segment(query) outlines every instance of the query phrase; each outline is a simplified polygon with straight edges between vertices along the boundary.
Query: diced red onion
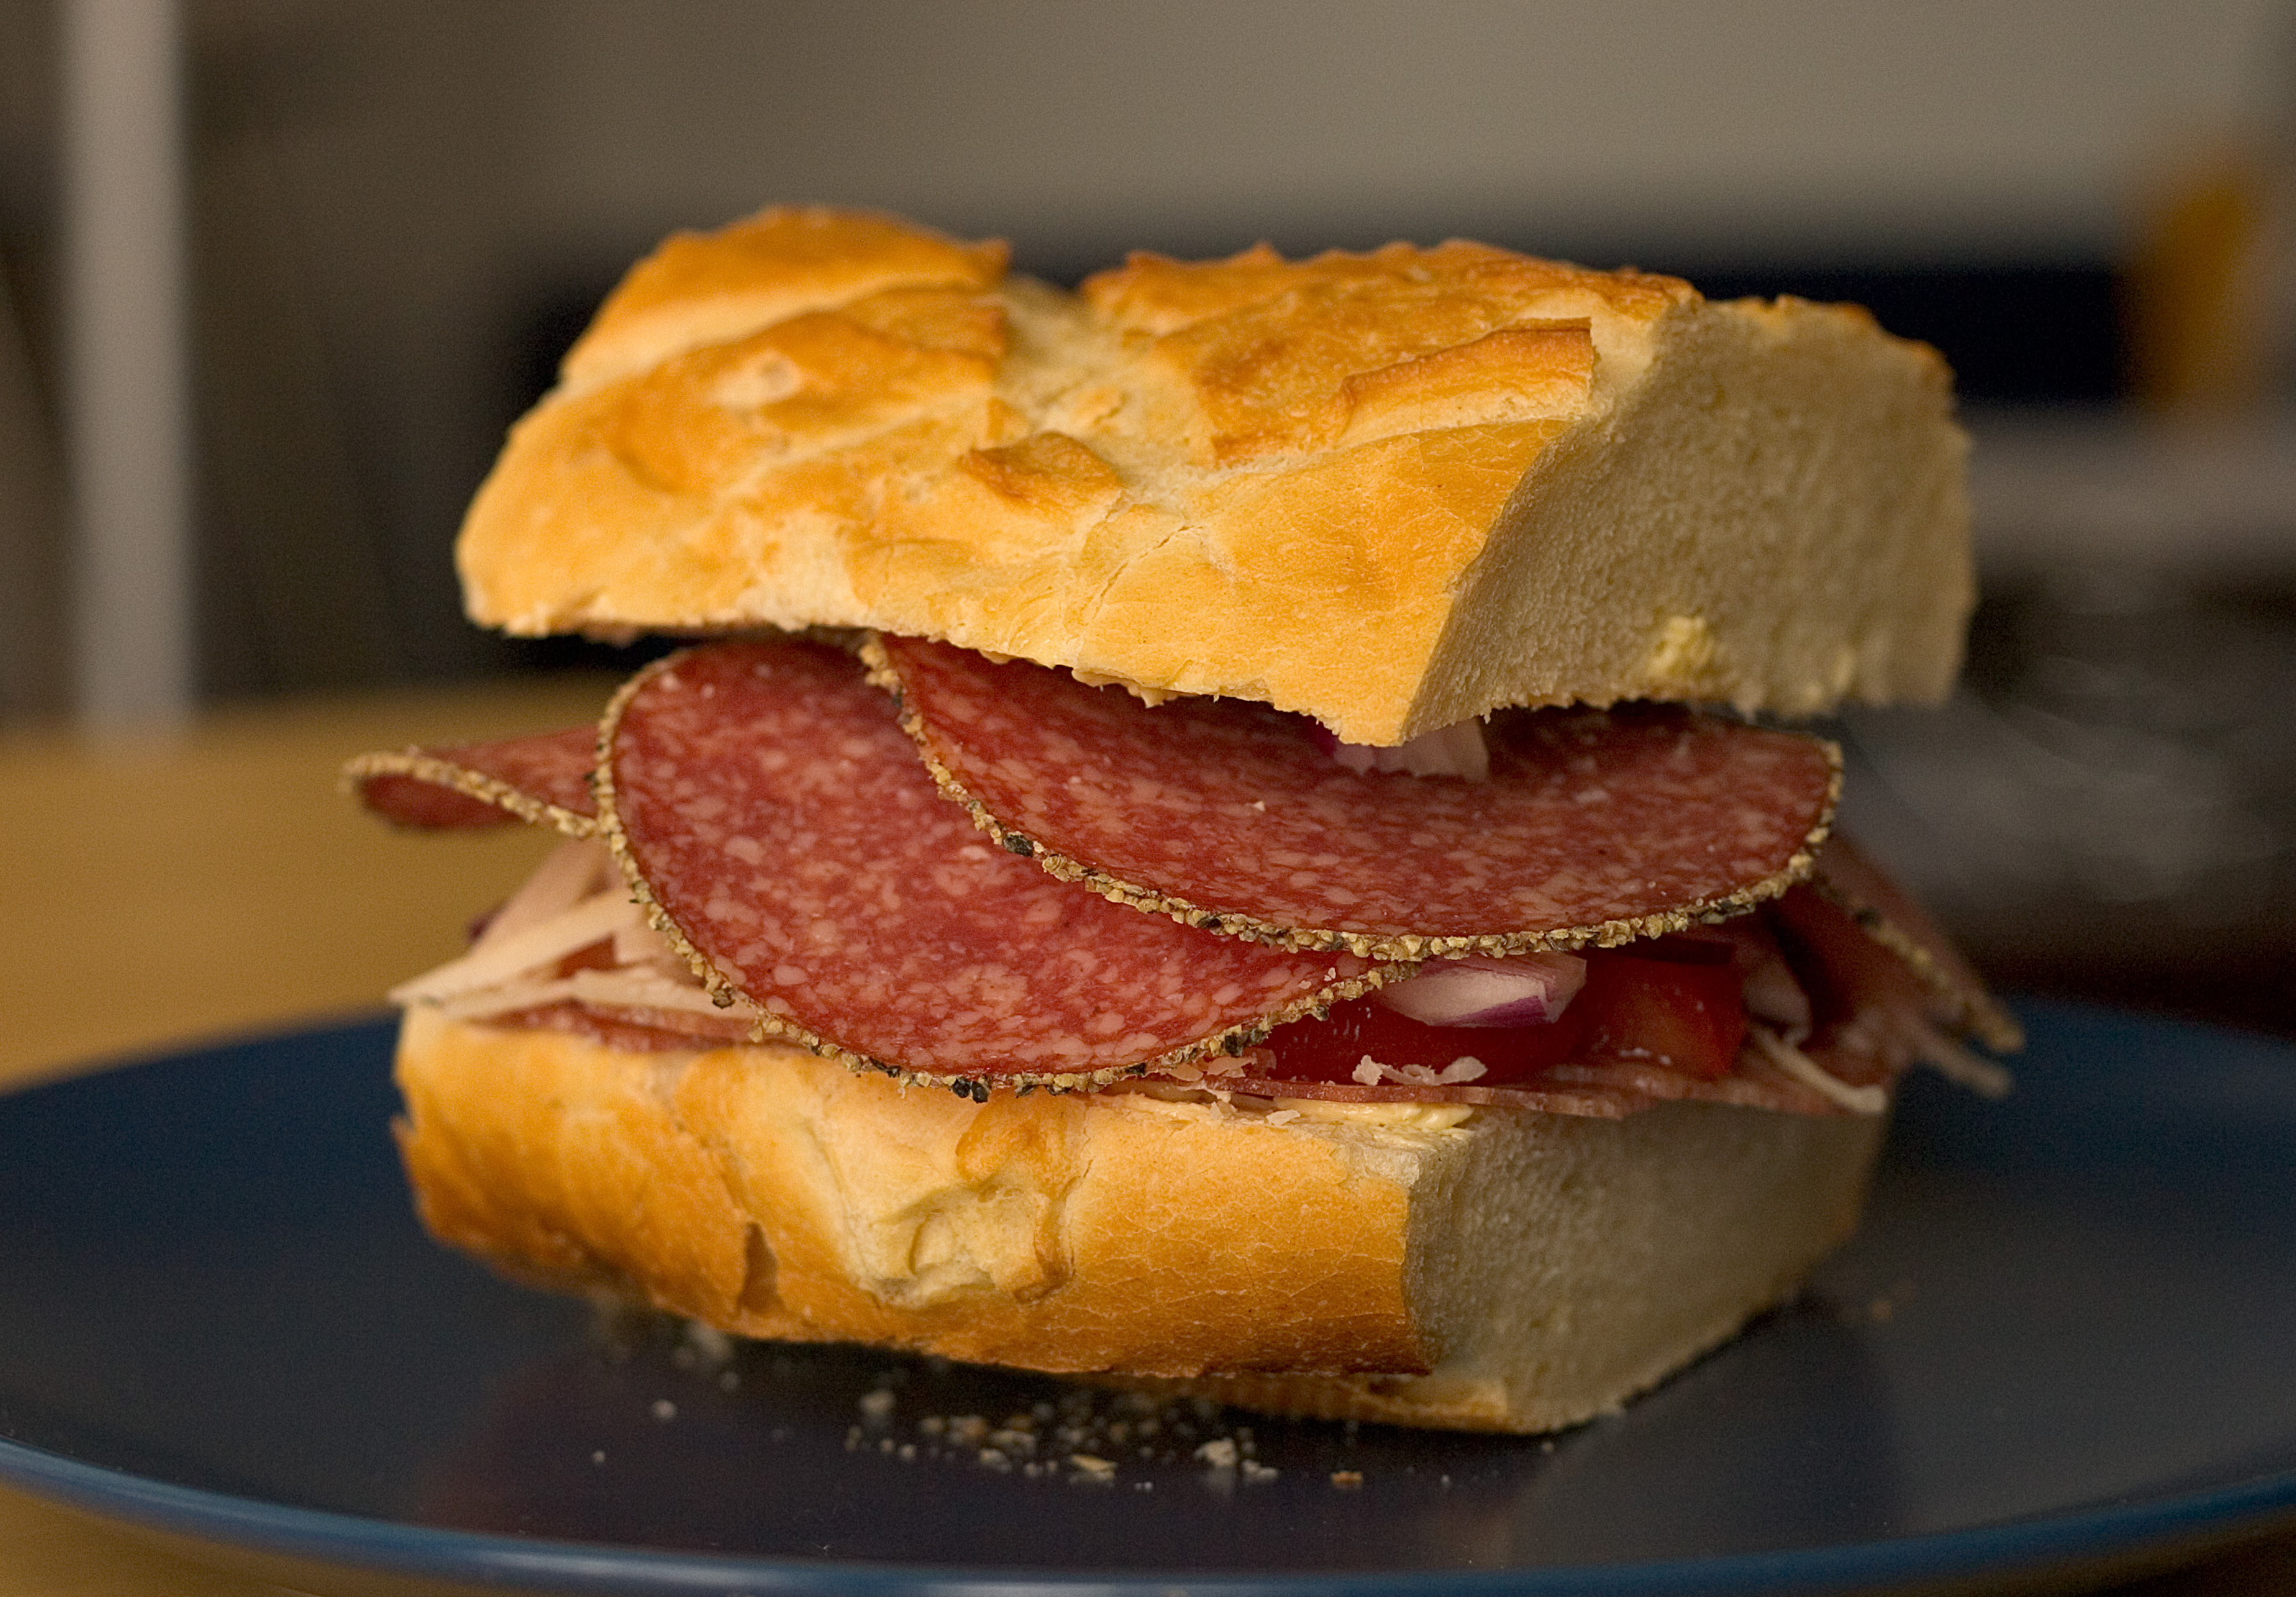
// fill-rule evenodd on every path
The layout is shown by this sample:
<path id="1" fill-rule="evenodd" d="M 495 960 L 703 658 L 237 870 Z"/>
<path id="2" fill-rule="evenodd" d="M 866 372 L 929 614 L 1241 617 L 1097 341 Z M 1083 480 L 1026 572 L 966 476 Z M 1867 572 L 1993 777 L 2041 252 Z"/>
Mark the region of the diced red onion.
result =
<path id="1" fill-rule="evenodd" d="M 1316 742 L 1339 764 L 1352 772 L 1403 772 L 1416 775 L 1453 775 L 1480 782 L 1488 776 L 1489 758 L 1480 721 L 1471 718 L 1423 734 L 1398 746 L 1390 747 L 1344 743 L 1319 725 L 1313 729 Z"/>
<path id="2" fill-rule="evenodd" d="M 1586 961 L 1570 954 L 1538 953 L 1504 958 L 1472 957 L 1429 963 L 1418 976 L 1378 990 L 1376 1001 L 1409 1018 L 1427 1025 L 1478 1028 L 1521 1027 L 1547 1023 L 1558 1019 L 1586 981 Z"/>

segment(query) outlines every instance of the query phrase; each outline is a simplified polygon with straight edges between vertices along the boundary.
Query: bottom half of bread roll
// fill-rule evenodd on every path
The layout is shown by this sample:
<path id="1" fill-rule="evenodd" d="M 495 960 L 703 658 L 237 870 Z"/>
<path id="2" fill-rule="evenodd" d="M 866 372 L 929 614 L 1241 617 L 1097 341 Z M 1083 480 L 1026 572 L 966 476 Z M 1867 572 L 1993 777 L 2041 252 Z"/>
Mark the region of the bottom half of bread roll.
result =
<path id="1" fill-rule="evenodd" d="M 1806 1115 L 1683 1101 L 1613 1119 L 1460 1104 L 1292 1102 L 1151 1089 L 971 1099 L 912 1087 L 770 1044 L 642 1053 L 556 1030 L 473 1024 L 417 1007 L 406 1016 L 397 1069 L 407 1108 L 400 1139 L 423 1219 L 436 1234 L 526 1280 L 629 1298 L 746 1337 L 860 1343 L 1035 1371 L 1172 1382 L 1254 1409 L 1451 1428 L 1529 1432 L 1570 1424 L 1620 1405 L 1774 1305 L 1854 1228 L 1883 1127 L 1881 1117 Z"/>

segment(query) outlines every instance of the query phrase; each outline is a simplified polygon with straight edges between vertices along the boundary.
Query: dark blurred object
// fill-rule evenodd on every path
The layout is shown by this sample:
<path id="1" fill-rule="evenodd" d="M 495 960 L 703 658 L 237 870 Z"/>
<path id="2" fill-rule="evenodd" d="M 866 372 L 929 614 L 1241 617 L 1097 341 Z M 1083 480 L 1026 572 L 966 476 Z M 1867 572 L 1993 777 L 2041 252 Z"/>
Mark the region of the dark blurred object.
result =
<path id="1" fill-rule="evenodd" d="M 54 339 L 49 314 L 56 298 L 48 237 L 54 232 L 57 104 L 53 18 L 48 7 L 24 0 L 0 0 L 0 722 L 12 716 L 62 713 L 68 697 L 64 504 L 53 399 L 58 376 L 50 356 Z"/>
<path id="2" fill-rule="evenodd" d="M 1861 303 L 1889 332 L 1932 344 L 1952 365 L 1962 402 L 1980 405 L 2103 405 L 2119 397 L 2122 365 L 2119 283 L 2115 270 L 2101 262 L 2042 266 L 1974 264 L 1909 269 L 1886 266 L 1686 273 L 1710 298 L 1790 294 L 1812 300 Z"/>
<path id="3" fill-rule="evenodd" d="M 2011 986 L 2296 1031 L 2296 570 L 2215 575 L 2102 562 L 1997 578 L 1975 619 L 1965 686 L 1944 711 L 1889 710 L 1851 716 L 1844 822 L 1926 897 L 1997 980 Z"/>
<path id="4" fill-rule="evenodd" d="M 2152 410 L 2201 414 L 2243 410 L 2265 403 L 2282 391 L 2288 379 L 2296 315 L 2296 153 L 2259 141 L 2234 141 L 2186 160 L 2156 182 L 2141 209 L 2124 295 L 2130 397 Z"/>
<path id="5" fill-rule="evenodd" d="M 2191 416 L 2247 411 L 2296 398 L 2296 13 L 2284 13 L 2275 23 L 2272 58 L 2279 70 L 2265 78 L 2258 104 L 2238 125 L 2158 160 L 2136 202 L 2125 297 L 2130 398 L 2158 413 Z"/>
<path id="6" fill-rule="evenodd" d="M 60 712 L 66 700 L 66 651 L 62 624 L 65 586 L 61 473 L 53 446 L 53 425 L 46 410 L 5 255 L 0 253 L 0 716 L 13 708 Z"/>

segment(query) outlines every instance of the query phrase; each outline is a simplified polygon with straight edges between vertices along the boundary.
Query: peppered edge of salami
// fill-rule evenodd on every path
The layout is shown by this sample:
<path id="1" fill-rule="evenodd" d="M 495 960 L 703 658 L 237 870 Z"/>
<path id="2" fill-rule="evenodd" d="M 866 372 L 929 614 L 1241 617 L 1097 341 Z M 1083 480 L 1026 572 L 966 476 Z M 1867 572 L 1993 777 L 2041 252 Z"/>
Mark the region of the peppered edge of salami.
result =
<path id="1" fill-rule="evenodd" d="M 484 744 L 373 752 L 356 757 L 341 767 L 340 783 L 372 812 L 397 824 L 418 830 L 447 830 L 480 827 L 515 819 L 579 839 L 594 835 L 597 827 L 585 778 L 595 759 L 596 733 L 585 727 Z M 566 770 L 537 781 L 537 770 L 564 764 Z M 447 795 L 472 801 L 470 807 L 436 801 Z M 573 750 L 580 745 L 578 776 Z"/>
<path id="2" fill-rule="evenodd" d="M 900 720 L 942 795 L 966 809 L 977 828 L 1007 851 L 1032 861 L 1055 878 L 1076 884 L 1111 902 L 1201 930 L 1288 949 L 1348 952 L 1374 960 L 1411 962 L 1474 955 L 1498 957 L 1536 952 L 1569 952 L 1589 946 L 1612 947 L 1742 915 L 1808 879 L 1828 835 L 1841 793 L 1843 768 L 1841 748 L 1828 739 L 1808 738 L 1828 765 L 1827 787 L 1815 823 L 1798 848 L 1779 870 L 1733 889 L 1648 913 L 1555 928 L 1464 936 L 1426 934 L 1385 935 L 1329 928 L 1289 926 L 1235 911 L 1215 911 L 1170 893 L 1115 875 L 1062 852 L 1036 837 L 1005 825 L 968 790 L 934 746 L 930 724 L 911 702 L 898 668 L 878 635 L 872 634 L 861 643 L 860 655 L 873 684 L 893 695 Z"/>

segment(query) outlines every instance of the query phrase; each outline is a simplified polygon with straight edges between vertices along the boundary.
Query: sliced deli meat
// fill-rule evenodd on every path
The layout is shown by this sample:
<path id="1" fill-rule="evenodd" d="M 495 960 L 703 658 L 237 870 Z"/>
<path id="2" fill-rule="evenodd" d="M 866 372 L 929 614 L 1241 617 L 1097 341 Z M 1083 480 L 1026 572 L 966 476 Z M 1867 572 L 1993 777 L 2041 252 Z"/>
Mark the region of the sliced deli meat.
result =
<path id="1" fill-rule="evenodd" d="M 2023 1046 L 2022 1030 L 2013 1016 L 1987 991 L 1984 982 L 1917 901 L 1844 837 L 1834 836 L 1821 849 L 1810 886 L 1816 895 L 1849 917 L 1866 937 L 1893 955 L 1897 965 L 1920 983 L 1929 995 L 1928 1008 L 1936 1020 L 1954 1030 L 1967 1033 L 1997 1052 L 2013 1052 Z M 1816 912 L 1800 905 L 1806 927 L 1816 920 Z"/>
<path id="2" fill-rule="evenodd" d="M 1277 950 L 1139 913 L 1053 878 L 982 837 L 962 810 L 943 800 L 886 698 L 849 656 L 827 646 L 794 642 L 728 642 L 686 651 L 641 673 L 608 710 L 598 790 L 603 829 L 634 889 L 715 995 L 756 1005 L 762 1036 L 789 1038 L 852 1062 L 945 1081 L 984 1097 L 991 1083 L 1079 1087 L 1241 1050 L 1260 1041 L 1271 1027 L 1411 972 L 1345 954 Z"/>
<path id="3" fill-rule="evenodd" d="M 492 742 L 373 753 L 357 757 L 344 766 L 343 778 L 370 810 L 402 826 L 425 830 L 478 828 L 521 820 L 578 838 L 594 832 L 596 811 L 588 783 L 596 761 L 596 728 L 587 725 Z"/>
<path id="4" fill-rule="evenodd" d="M 1962 1040 L 1965 1035 L 2004 1052 L 2021 1045 L 2021 1029 L 1968 972 L 1948 989 L 1940 965 L 1909 957 L 1910 934 L 1873 914 L 1861 915 L 1842 903 L 1839 880 L 1800 886 L 1765 912 L 1809 990 L 1812 1020 L 1801 1050 L 1863 1058 L 1892 1070 L 1920 1061 L 1985 1096 L 2007 1093 L 2012 1080 L 2000 1065 L 1971 1051 Z M 1872 877 L 1863 884 L 1903 897 L 1887 879 L 1866 864 Z"/>
<path id="5" fill-rule="evenodd" d="M 1613 946 L 1751 906 L 1803 878 L 1827 830 L 1839 781 L 1839 754 L 1824 741 L 1671 706 L 1509 712 L 1488 725 L 1488 775 L 1481 780 L 1348 768 L 1319 746 L 1312 722 L 1244 701 L 1187 699 L 1149 707 L 1119 687 L 1089 687 L 1069 673 L 914 639 L 882 636 L 866 651 L 878 681 L 901 696 L 904 725 L 924 751 L 939 783 L 1004 848 L 1109 898 L 1209 930 L 1288 947 L 1337 949 L 1388 960 Z"/>

